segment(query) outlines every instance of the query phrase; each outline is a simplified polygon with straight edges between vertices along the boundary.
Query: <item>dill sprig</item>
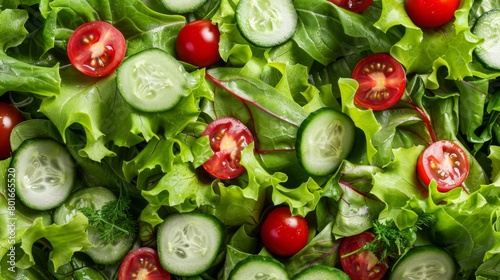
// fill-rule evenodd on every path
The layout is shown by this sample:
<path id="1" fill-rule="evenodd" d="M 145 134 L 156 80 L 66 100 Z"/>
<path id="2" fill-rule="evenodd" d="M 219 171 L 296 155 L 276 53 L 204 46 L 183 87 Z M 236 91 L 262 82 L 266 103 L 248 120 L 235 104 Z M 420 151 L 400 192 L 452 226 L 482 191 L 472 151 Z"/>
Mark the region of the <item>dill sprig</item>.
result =
<path id="1" fill-rule="evenodd" d="M 136 219 L 134 219 L 130 212 L 131 198 L 127 195 L 123 194 L 122 190 L 123 186 L 120 189 L 120 194 L 117 200 L 107 202 L 101 209 L 97 210 L 88 207 L 80 208 L 79 211 L 83 213 L 88 219 L 90 227 L 91 227 L 99 232 L 101 240 L 106 243 L 112 243 L 120 239 L 134 236 L 137 229 L 137 224 Z"/>
<path id="2" fill-rule="evenodd" d="M 396 259 L 407 253 L 413 246 L 416 240 L 416 232 L 424 227 L 428 227 L 435 222 L 435 217 L 429 214 L 425 214 L 421 216 L 413 226 L 400 230 L 393 220 L 380 221 L 376 220 L 374 224 L 373 232 L 375 237 L 372 241 L 367 243 L 362 247 L 341 257 L 344 257 L 364 251 L 370 251 L 376 254 L 379 259 L 379 261 L 385 263 L 387 259 Z"/>

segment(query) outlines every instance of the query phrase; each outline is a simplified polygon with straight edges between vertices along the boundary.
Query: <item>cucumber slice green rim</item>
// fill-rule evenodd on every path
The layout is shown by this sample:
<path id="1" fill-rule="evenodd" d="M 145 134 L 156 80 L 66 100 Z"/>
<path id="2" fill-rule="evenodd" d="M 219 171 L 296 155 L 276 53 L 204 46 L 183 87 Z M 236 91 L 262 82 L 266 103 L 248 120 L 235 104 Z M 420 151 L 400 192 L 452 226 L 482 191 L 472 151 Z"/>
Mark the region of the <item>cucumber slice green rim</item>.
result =
<path id="1" fill-rule="evenodd" d="M 209 1 L 207 0 L 161 0 L 166 9 L 172 12 L 177 13 L 182 13 L 180 14 L 186 13 L 193 12 L 197 10 Z"/>
<path id="2" fill-rule="evenodd" d="M 337 268 L 324 265 L 313 265 L 303 270 L 297 274 L 291 279 L 296 280 L 307 280 L 311 279 L 332 280 L 350 280 L 350 277 L 346 273 L 341 270 Z"/>
<path id="3" fill-rule="evenodd" d="M 240 0 L 237 5 L 235 14 L 236 18 L 237 26 L 243 36 L 250 42 L 257 46 L 264 47 L 271 47 L 279 45 L 290 39 L 296 31 L 298 20 L 298 16 L 292 1 L 290 0 L 262 0 L 258 1 L 252 0 Z"/>
<path id="4" fill-rule="evenodd" d="M 421 246 L 418 246 L 411 249 L 395 264 L 390 275 L 390 279 L 399 280 L 419 280 L 417 279 L 426 280 L 453 280 L 456 273 L 456 265 L 454 260 L 445 249 L 432 245 L 425 245 Z"/>
<path id="5" fill-rule="evenodd" d="M 474 25 L 471 31 L 475 35 L 483 38 L 483 42 L 474 50 L 474 55 L 482 65 L 486 68 L 494 70 L 500 70 L 500 55 L 499 57 L 500 49 L 500 9 L 493 9 L 481 15 Z"/>
<path id="6" fill-rule="evenodd" d="M 55 208 L 63 203 L 69 196 L 73 188 L 76 177 L 75 165 L 69 152 L 65 146 L 54 140 L 49 138 L 33 138 L 23 142 L 14 153 L 11 165 L 16 171 L 15 175 L 16 179 L 16 194 L 19 198 L 21 202 L 31 209 L 40 210 L 47 210 Z"/>
<path id="7" fill-rule="evenodd" d="M 296 151 L 299 162 L 310 175 L 321 176 L 327 175 L 335 171 L 341 163 L 350 153 L 354 145 L 355 133 L 355 127 L 353 121 L 345 114 L 330 108 L 324 107 L 310 114 L 301 124 L 297 132 L 297 140 Z"/>
<path id="8" fill-rule="evenodd" d="M 190 212 L 188 213 L 178 213 L 167 216 L 158 229 L 158 252 L 160 261 L 163 267 L 168 271 L 173 274 L 181 276 L 193 276 L 201 274 L 211 267 L 215 260 L 225 241 L 225 232 L 222 224 L 216 217 L 206 214 Z"/>
<path id="9" fill-rule="evenodd" d="M 277 280 L 286 280 L 290 279 L 285 267 L 282 263 L 275 259 L 271 257 L 258 255 L 252 255 L 240 261 L 236 265 L 231 271 L 228 279 L 231 280 L 247 279 L 248 280 L 270 279 Z"/>
<path id="10" fill-rule="evenodd" d="M 117 70 L 117 80 L 118 90 L 125 102 L 137 110 L 144 112 L 161 112 L 166 111 L 176 106 L 182 97 L 186 96 L 190 93 L 190 89 L 192 78 L 182 65 L 182 64 L 169 54 L 159 49 L 149 49 L 133 55 L 124 60 Z"/>

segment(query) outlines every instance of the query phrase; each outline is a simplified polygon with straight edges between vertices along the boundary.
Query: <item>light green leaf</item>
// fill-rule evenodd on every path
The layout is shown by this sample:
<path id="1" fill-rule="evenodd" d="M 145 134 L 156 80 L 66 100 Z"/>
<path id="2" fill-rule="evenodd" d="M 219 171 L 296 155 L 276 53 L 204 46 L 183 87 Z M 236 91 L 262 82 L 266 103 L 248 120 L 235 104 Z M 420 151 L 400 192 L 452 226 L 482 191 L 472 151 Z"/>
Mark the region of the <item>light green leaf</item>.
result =
<path id="1" fill-rule="evenodd" d="M 51 243 L 52 250 L 49 255 L 50 259 L 53 263 L 55 270 L 57 270 L 60 266 L 69 262 L 74 252 L 80 251 L 84 251 L 93 246 L 88 239 L 87 226 L 88 228 L 88 219 L 82 214 L 78 212 L 67 224 L 61 225 L 52 224 L 48 225 L 44 225 L 43 220 L 40 218 L 35 219 L 32 226 L 24 232 L 22 236 L 21 247 L 24 250 L 25 254 L 18 262 L 19 267 L 26 268 L 34 264 L 32 249 L 33 244 L 40 239 L 44 238 Z"/>

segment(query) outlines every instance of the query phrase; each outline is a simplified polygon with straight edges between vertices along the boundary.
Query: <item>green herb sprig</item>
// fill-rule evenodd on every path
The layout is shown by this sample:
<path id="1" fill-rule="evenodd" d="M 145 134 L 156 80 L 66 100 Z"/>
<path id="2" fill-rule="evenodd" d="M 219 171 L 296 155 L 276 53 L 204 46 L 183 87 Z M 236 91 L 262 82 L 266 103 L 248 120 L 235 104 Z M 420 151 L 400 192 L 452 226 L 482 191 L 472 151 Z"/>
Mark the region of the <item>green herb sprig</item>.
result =
<path id="1" fill-rule="evenodd" d="M 428 227 L 435 222 L 435 217 L 427 214 L 421 216 L 413 226 L 403 229 L 399 229 L 393 220 L 380 221 L 376 220 L 374 223 L 373 231 L 375 238 L 357 250 L 344 255 L 341 257 L 345 257 L 364 251 L 370 251 L 376 254 L 380 261 L 388 265 L 386 262 L 387 259 L 396 259 L 407 253 L 413 246 L 417 238 L 417 231 L 422 229 L 424 227 Z"/>
<path id="2" fill-rule="evenodd" d="M 127 195 L 123 194 L 122 190 L 123 186 L 120 189 L 120 194 L 117 200 L 107 202 L 101 209 L 97 210 L 87 207 L 81 208 L 79 209 L 88 219 L 90 227 L 91 227 L 99 232 L 101 240 L 106 243 L 112 243 L 122 238 L 133 237 L 137 230 L 137 224 L 136 220 L 130 212 L 131 198 Z"/>

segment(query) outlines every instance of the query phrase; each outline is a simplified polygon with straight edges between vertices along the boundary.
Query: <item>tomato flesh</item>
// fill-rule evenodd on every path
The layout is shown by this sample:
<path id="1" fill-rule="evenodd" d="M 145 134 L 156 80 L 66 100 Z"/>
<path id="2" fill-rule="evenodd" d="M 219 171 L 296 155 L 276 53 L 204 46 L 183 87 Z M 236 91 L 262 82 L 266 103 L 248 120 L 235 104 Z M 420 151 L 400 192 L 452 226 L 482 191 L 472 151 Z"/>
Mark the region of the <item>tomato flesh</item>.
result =
<path id="1" fill-rule="evenodd" d="M 142 247 L 129 252 L 128 254 L 124 259 L 121 264 L 119 270 L 119 279 L 122 280 L 171 280 L 171 275 L 161 265 L 159 259 L 157 251 L 155 249 L 147 247 Z"/>
<path id="2" fill-rule="evenodd" d="M 384 110 L 389 108 L 396 104 L 401 98 L 404 92 L 406 85 L 406 75 L 403 66 L 391 56 L 387 54 L 372 54 L 359 61 L 355 67 L 352 74 L 352 78 L 358 82 L 359 86 L 354 97 L 354 102 L 361 107 L 374 110 Z"/>
<path id="3" fill-rule="evenodd" d="M 183 61 L 202 68 L 211 66 L 218 62 L 221 58 L 219 52 L 218 47 L 220 39 L 220 33 L 216 25 L 212 24 L 210 20 L 198 20 L 189 23 L 182 28 L 179 33 L 176 40 L 176 49 L 179 59 Z"/>
<path id="4" fill-rule="evenodd" d="M 89 76 L 98 77 L 108 75 L 114 71 L 124 59 L 126 51 L 126 42 L 123 34 L 109 23 L 101 21 L 94 21 L 83 24 L 76 29 L 71 36 L 68 42 L 68 56 L 73 66 L 81 72 Z"/>
<path id="5" fill-rule="evenodd" d="M 359 249 L 371 241 L 376 237 L 373 233 L 365 231 L 357 235 L 346 237 L 343 239 L 340 247 L 341 265 L 344 271 L 350 276 L 352 280 L 378 280 L 383 278 L 386 273 L 388 268 L 387 265 L 380 261 L 379 257 L 373 252 L 365 250 L 345 257 L 342 257 Z"/>
<path id="6" fill-rule="evenodd" d="M 203 164 L 204 169 L 211 175 L 216 178 L 224 180 L 234 179 L 243 173 L 245 169 L 240 163 L 241 155 L 241 151 L 249 144 L 254 141 L 254 139 L 249 129 L 237 119 L 230 117 L 224 117 L 215 120 L 209 124 L 201 136 L 208 136 L 210 140 L 210 145 L 214 155 Z"/>
<path id="7" fill-rule="evenodd" d="M 264 246 L 272 253 L 279 256 L 290 256 L 296 253 L 306 246 L 308 241 L 309 233 L 308 225 L 306 219 L 300 216 L 292 216 L 292 215 L 288 207 L 277 207 L 270 212 L 264 221 L 261 228 L 261 236 Z"/>
<path id="8" fill-rule="evenodd" d="M 428 186 L 433 178 L 437 183 L 437 189 L 441 192 L 446 192 L 456 187 L 460 187 L 467 177 L 469 170 L 469 164 L 467 156 L 464 150 L 459 146 L 451 141 L 441 140 L 434 143 L 427 147 L 419 157 L 417 165 L 417 173 L 419 178 L 424 185 Z"/>
<path id="9" fill-rule="evenodd" d="M 338 6 L 348 10 L 356 13 L 360 13 L 362 12 L 372 4 L 373 0 L 327 0 L 330 2 Z"/>
<path id="10" fill-rule="evenodd" d="M 13 106 L 7 103 L 1 102 L 0 103 L 0 160 L 3 160 L 11 156 L 12 152 L 10 142 L 10 136 L 13 129 L 16 125 L 24 120 L 20 112 Z"/>
<path id="11" fill-rule="evenodd" d="M 451 20 L 454 16 L 455 11 L 459 8 L 460 0 L 406 0 L 406 10 L 408 15 L 414 24 L 422 28 L 433 28 L 441 26 L 445 24 Z"/>

